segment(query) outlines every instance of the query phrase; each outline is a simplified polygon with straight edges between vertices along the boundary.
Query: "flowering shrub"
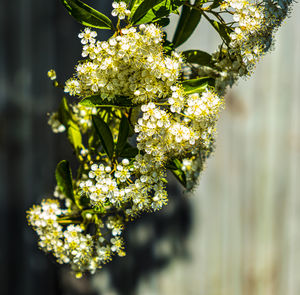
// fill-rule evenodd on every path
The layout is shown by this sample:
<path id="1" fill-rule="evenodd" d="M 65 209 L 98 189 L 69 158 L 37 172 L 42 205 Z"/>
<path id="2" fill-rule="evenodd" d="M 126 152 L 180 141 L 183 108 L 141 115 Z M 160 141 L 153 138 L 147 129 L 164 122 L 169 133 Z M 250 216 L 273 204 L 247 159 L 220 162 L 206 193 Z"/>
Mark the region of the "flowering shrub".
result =
<path id="1" fill-rule="evenodd" d="M 78 0 L 61 0 L 71 15 L 86 27 L 78 35 L 82 44 L 82 58 L 76 66 L 74 75 L 61 86 L 57 80 L 55 70 L 49 70 L 48 75 L 57 87 L 62 87 L 71 98 L 63 98 L 57 112 L 51 114 L 48 121 L 55 133 L 66 132 L 78 161 L 77 173 L 72 173 L 69 163 L 64 160 L 58 163 L 55 174 L 57 183 L 52 199 L 44 199 L 40 205 L 34 206 L 27 213 L 29 223 L 39 235 L 39 248 L 54 255 L 58 263 L 69 263 L 78 278 L 85 272 L 93 273 L 111 260 L 114 254 L 125 256 L 122 233 L 127 222 L 145 212 L 158 210 L 167 204 L 166 175 L 169 169 L 187 190 L 192 190 L 204 166 L 205 160 L 214 149 L 216 121 L 224 104 L 223 96 L 227 87 L 232 85 L 241 77 L 246 77 L 250 75 L 260 57 L 267 52 L 272 44 L 274 33 L 289 12 L 290 0 L 270 0 L 260 1 L 234 0 L 194 1 L 170 0 L 140 0 L 113 2 L 112 16 L 117 17 L 116 28 L 109 18 Z M 177 51 L 176 48 L 187 40 L 204 17 L 216 31 L 222 40 L 218 49 L 211 54 L 199 50 Z M 173 40 L 168 41 L 162 27 L 168 24 L 168 16 L 172 13 L 180 14 Z M 106 41 L 97 41 L 97 32 L 91 28 L 114 30 L 113 36 Z"/>

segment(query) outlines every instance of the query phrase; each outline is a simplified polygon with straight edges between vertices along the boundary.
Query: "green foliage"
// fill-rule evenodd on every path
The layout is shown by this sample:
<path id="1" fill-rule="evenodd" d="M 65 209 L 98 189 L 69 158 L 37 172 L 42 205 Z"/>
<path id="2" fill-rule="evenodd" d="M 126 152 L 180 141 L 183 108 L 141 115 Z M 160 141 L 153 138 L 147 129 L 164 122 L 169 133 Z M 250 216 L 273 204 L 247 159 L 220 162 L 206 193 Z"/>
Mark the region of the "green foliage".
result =
<path id="1" fill-rule="evenodd" d="M 93 124 L 95 128 L 97 135 L 98 135 L 101 142 L 104 150 L 110 159 L 112 159 L 114 151 L 114 143 L 112 134 L 110 129 L 107 123 L 99 116 L 93 115 L 92 118 Z"/>
<path id="2" fill-rule="evenodd" d="M 70 15 L 74 17 L 78 22 L 86 26 L 93 27 L 101 29 L 110 29 L 114 30 L 114 27 L 111 20 L 106 16 L 98 11 L 87 5 L 79 0 L 60 0 L 68 11 Z"/>
<path id="3" fill-rule="evenodd" d="M 99 147 L 101 143 L 99 138 L 97 134 L 96 135 L 96 131 L 95 128 L 92 128 L 88 138 L 88 145 L 89 149 L 93 150 L 97 149 L 98 145 Z"/>
<path id="4" fill-rule="evenodd" d="M 224 42 L 228 45 L 229 45 L 230 41 L 230 34 L 233 30 L 224 24 L 214 20 L 207 18 L 207 19 L 209 22 L 214 28 L 218 33 Z"/>
<path id="5" fill-rule="evenodd" d="M 80 130 L 77 124 L 72 121 L 69 121 L 67 134 L 70 142 L 73 146 L 75 151 L 78 153 L 79 151 L 82 147 L 82 138 Z"/>
<path id="6" fill-rule="evenodd" d="M 221 0 L 214 0 L 212 4 L 210 5 L 210 9 L 214 9 L 220 6 L 221 2 Z"/>
<path id="7" fill-rule="evenodd" d="M 68 126 L 68 123 L 71 119 L 72 121 L 72 115 L 70 113 L 69 106 L 67 101 L 65 97 L 63 97 L 60 104 L 58 112 L 59 120 L 64 126 Z"/>
<path id="8" fill-rule="evenodd" d="M 175 47 L 177 47 L 184 43 L 192 34 L 199 23 L 201 19 L 201 11 L 194 9 L 184 5 L 182 9 L 181 15 L 173 38 L 173 43 Z"/>
<path id="9" fill-rule="evenodd" d="M 186 62 L 193 63 L 200 65 L 210 66 L 212 62 L 212 56 L 206 52 L 199 50 L 188 50 L 183 52 L 182 53 L 182 54 Z"/>
<path id="10" fill-rule="evenodd" d="M 145 0 L 128 0 L 130 1 L 129 6 L 129 8 L 132 14 L 133 16 L 133 14 L 139 6 L 139 4 L 143 2 Z"/>
<path id="11" fill-rule="evenodd" d="M 186 94 L 199 93 L 203 92 L 210 84 L 211 87 L 214 83 L 214 79 L 207 77 L 202 77 L 200 78 L 187 80 L 182 82 L 182 85 L 184 89 Z"/>
<path id="12" fill-rule="evenodd" d="M 56 168 L 55 175 L 57 183 L 57 185 L 60 191 L 68 198 L 74 202 L 74 196 L 72 180 L 72 174 L 68 161 L 64 160 L 61 160 L 63 161 L 59 162 Z"/>
<path id="13" fill-rule="evenodd" d="M 171 20 L 167 17 L 163 17 L 165 18 L 162 18 L 154 22 L 155 24 L 159 26 L 164 27 L 168 25 L 169 25 L 170 21 Z"/>
<path id="14" fill-rule="evenodd" d="M 139 151 L 136 147 L 132 147 L 127 141 L 122 151 L 119 155 L 121 157 L 130 159 L 135 157 L 139 152 Z"/>
<path id="15" fill-rule="evenodd" d="M 186 189 L 187 182 L 186 181 L 186 176 L 183 170 L 182 169 L 182 164 L 179 159 L 174 159 L 173 161 L 169 162 L 167 167 L 177 179 Z"/>
<path id="16" fill-rule="evenodd" d="M 133 7 L 132 12 L 131 20 L 133 24 L 137 24 L 138 21 L 142 18 L 155 6 L 160 3 L 164 1 L 162 0 L 148 0 L 144 1 L 134 1 L 136 2 Z M 136 10 L 134 12 L 134 9 L 136 6 Z"/>
<path id="17" fill-rule="evenodd" d="M 90 199 L 85 195 L 81 195 L 83 196 L 77 196 L 76 204 L 79 208 L 83 208 L 88 207 L 90 203 Z"/>
<path id="18" fill-rule="evenodd" d="M 116 151 L 117 155 L 121 154 L 127 142 L 127 139 L 129 135 L 130 127 L 129 122 L 126 116 L 123 114 L 122 118 L 120 122 L 120 125 L 118 134 L 118 138 L 116 146 Z"/>
<path id="19" fill-rule="evenodd" d="M 146 0 L 142 1 L 136 0 L 132 7 L 132 16 L 131 20 L 133 24 L 140 24 L 145 23 L 154 22 L 169 15 L 177 10 L 185 1 L 181 0 Z"/>
<path id="20" fill-rule="evenodd" d="M 78 126 L 74 120 L 71 112 L 70 111 L 68 103 L 65 97 L 64 97 L 61 102 L 58 111 L 59 121 L 66 127 L 67 131 L 68 138 L 76 153 L 80 152 L 79 151 L 82 147 L 82 138 L 79 126 Z"/>
<path id="21" fill-rule="evenodd" d="M 79 104 L 86 107 L 110 107 L 119 106 L 126 107 L 130 107 L 134 106 L 134 105 L 130 99 L 128 97 L 124 96 L 119 96 L 115 97 L 113 101 L 108 101 L 104 99 L 101 96 L 97 95 L 93 95 L 95 96 L 90 96 L 85 98 L 81 100 Z"/>

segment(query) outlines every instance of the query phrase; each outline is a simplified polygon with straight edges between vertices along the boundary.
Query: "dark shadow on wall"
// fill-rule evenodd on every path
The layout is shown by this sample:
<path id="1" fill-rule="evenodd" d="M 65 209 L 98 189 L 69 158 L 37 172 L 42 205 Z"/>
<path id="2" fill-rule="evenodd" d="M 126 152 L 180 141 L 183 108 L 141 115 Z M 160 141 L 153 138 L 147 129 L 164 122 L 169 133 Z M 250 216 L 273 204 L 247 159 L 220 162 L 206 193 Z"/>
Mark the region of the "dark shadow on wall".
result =
<path id="1" fill-rule="evenodd" d="M 80 280 L 73 278 L 67 269 L 63 269 L 62 281 L 63 295 L 104 295 L 108 294 L 129 295 L 142 295 L 137 293 L 137 288 L 141 280 L 149 278 L 165 268 L 174 259 L 189 257 L 186 245 L 186 240 L 189 235 L 192 221 L 191 210 L 191 205 L 188 197 L 182 194 L 182 188 L 178 186 L 175 180 L 171 179 L 168 186 L 169 198 L 169 204 L 160 211 L 143 215 L 127 225 L 127 229 L 124 234 L 126 241 L 126 257 L 114 257 L 112 261 L 97 272 L 95 276 L 91 277 L 86 277 Z M 93 279 L 93 285 L 97 286 L 97 291 L 88 283 Z"/>

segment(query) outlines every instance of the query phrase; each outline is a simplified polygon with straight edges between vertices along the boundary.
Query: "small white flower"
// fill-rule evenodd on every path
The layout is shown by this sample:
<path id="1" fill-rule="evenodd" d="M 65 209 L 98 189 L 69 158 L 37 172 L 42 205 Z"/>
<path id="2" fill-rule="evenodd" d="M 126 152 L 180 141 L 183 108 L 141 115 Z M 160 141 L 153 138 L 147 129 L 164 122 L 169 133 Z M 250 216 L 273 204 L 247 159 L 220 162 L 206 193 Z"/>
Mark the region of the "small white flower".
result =
<path id="1" fill-rule="evenodd" d="M 90 28 L 85 28 L 83 32 L 79 33 L 78 37 L 81 39 L 81 43 L 83 44 L 87 44 L 88 42 L 91 43 L 95 43 L 95 39 L 94 39 L 97 35 L 98 34 L 94 31 L 91 31 Z"/>
<path id="2" fill-rule="evenodd" d="M 121 1 L 122 2 L 114 2 L 112 3 L 112 7 L 114 8 L 111 14 L 114 16 L 119 16 L 117 17 L 121 20 L 126 18 L 125 17 L 130 15 L 130 10 L 127 9 L 127 4 L 125 2 Z"/>

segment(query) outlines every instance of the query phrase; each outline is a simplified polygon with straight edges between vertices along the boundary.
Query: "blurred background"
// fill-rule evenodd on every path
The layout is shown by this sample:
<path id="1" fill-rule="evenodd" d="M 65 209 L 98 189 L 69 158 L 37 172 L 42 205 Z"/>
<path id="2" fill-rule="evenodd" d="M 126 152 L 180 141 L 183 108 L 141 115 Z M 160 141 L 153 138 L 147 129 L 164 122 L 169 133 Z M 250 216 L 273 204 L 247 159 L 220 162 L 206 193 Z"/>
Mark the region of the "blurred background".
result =
<path id="1" fill-rule="evenodd" d="M 51 196 L 55 185 L 54 172 L 57 161 L 73 158 L 64 134 L 55 136 L 47 124 L 47 113 L 56 110 L 62 95 L 47 78 L 47 70 L 55 68 L 60 82 L 72 75 L 76 61 L 80 58 L 81 48 L 80 41 L 76 37 L 82 27 L 69 16 L 59 1 L 16 0 L 1 2 L 0 14 L 0 201 L 0 294 L 21 295 L 183 295 L 300 295 L 300 51 L 300 6 L 296 3 L 290 18 L 286 20 L 276 37 L 276 44 L 273 51 L 263 58 L 252 77 L 231 89 L 226 96 L 226 109 L 219 120 L 217 147 L 215 153 L 209 160 L 198 186 L 191 195 L 182 194 L 182 189 L 171 178 L 169 188 L 170 204 L 159 212 L 147 215 L 130 224 L 127 231 L 127 257 L 116 258 L 94 276 L 76 280 L 69 274 L 68 269 L 57 265 L 52 258 L 38 250 L 36 234 L 27 226 L 25 211 L 43 198 Z M 219 43 L 217 36 L 203 21 L 188 43 L 180 49 L 198 49 L 213 51 Z M 111 1 L 85 1 L 107 15 L 111 14 Z M 100 31 L 100 40 L 108 37 L 106 31 Z M 171 37 L 174 27 L 172 23 L 168 32 Z"/>

